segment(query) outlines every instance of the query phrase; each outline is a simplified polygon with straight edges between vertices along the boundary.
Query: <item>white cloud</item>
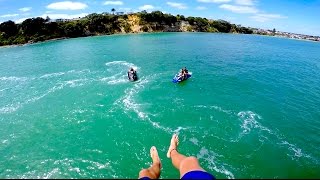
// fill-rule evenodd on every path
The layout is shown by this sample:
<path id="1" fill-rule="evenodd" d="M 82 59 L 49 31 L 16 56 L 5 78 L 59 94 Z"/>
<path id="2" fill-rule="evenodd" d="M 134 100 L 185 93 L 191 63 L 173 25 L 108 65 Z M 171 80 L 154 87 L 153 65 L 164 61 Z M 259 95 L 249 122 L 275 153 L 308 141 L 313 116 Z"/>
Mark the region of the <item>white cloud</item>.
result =
<path id="1" fill-rule="evenodd" d="M 252 19 L 258 22 L 264 22 L 269 21 L 275 19 L 283 19 L 288 18 L 288 17 L 280 15 L 281 14 L 256 14 L 256 15 L 249 17 Z"/>
<path id="2" fill-rule="evenodd" d="M 20 23 L 21 23 L 25 20 L 33 17 L 26 17 L 24 18 L 20 18 L 22 19 L 15 20 L 15 23 L 19 24 Z"/>
<path id="3" fill-rule="evenodd" d="M 198 2 L 207 3 L 225 3 L 233 1 L 231 0 L 197 0 Z"/>
<path id="4" fill-rule="evenodd" d="M 223 4 L 219 6 L 219 8 L 224 9 L 230 11 L 234 13 L 247 14 L 253 14 L 248 18 L 250 18 L 255 21 L 260 22 L 264 22 L 276 19 L 281 19 L 286 18 L 288 17 L 278 14 L 271 14 L 265 13 L 261 10 L 257 8 L 256 3 L 259 0 L 234 0 L 235 5 L 227 4 Z M 211 1 L 209 0 L 197 0 L 200 1 Z"/>
<path id="5" fill-rule="evenodd" d="M 187 9 L 187 6 L 185 4 L 181 3 L 171 2 L 167 2 L 167 6 L 168 5 L 175 8 L 180 9 Z"/>
<path id="6" fill-rule="evenodd" d="M 74 14 L 68 15 L 70 14 L 52 14 L 48 13 L 50 14 L 45 14 L 41 15 L 42 18 L 46 18 L 48 15 L 50 19 L 71 19 L 75 18 L 84 17 L 88 15 L 88 13 Z"/>
<path id="7" fill-rule="evenodd" d="M 88 7 L 87 4 L 86 4 L 79 2 L 65 1 L 61 1 L 63 2 L 58 2 L 52 3 L 47 6 L 48 9 L 61 10 L 79 10 L 84 9 Z"/>
<path id="8" fill-rule="evenodd" d="M 106 1 L 105 0 L 104 5 L 122 5 L 125 4 L 121 1 Z"/>
<path id="9" fill-rule="evenodd" d="M 255 0 L 235 0 L 235 3 L 240 5 L 251 6 L 255 4 Z"/>
<path id="10" fill-rule="evenodd" d="M 2 15 L 0 16 L 1 18 L 14 17 L 19 16 L 19 14 L 4 14 L 6 15 Z"/>
<path id="11" fill-rule="evenodd" d="M 26 12 L 31 10 L 33 8 L 29 7 L 22 7 L 24 8 L 20 8 L 19 11 Z"/>
<path id="12" fill-rule="evenodd" d="M 246 13 L 253 14 L 258 13 L 258 9 L 254 8 L 256 7 L 246 6 L 240 6 L 227 4 L 223 4 L 218 7 L 220 8 L 231 11 L 235 13 L 242 13 L 242 14 Z"/>
<path id="13" fill-rule="evenodd" d="M 199 10 L 203 10 L 208 9 L 206 7 L 202 6 L 197 6 L 196 9 Z"/>
<path id="14" fill-rule="evenodd" d="M 139 10 L 151 10 L 155 9 L 155 7 L 151 5 L 144 5 L 140 7 L 139 6 Z"/>

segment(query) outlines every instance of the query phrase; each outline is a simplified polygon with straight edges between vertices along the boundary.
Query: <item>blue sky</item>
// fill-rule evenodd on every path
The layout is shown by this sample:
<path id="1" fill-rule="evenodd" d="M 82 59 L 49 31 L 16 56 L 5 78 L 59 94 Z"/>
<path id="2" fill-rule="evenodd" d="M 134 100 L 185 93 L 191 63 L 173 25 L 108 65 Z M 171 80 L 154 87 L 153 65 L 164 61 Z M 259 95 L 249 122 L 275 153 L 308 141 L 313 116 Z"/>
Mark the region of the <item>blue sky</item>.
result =
<path id="1" fill-rule="evenodd" d="M 239 25 L 269 29 L 277 28 L 277 30 L 291 32 L 313 35 L 320 35 L 320 6 L 320 0 L 184 0 L 95 0 L 72 0 L 68 1 L 58 0 L 0 0 L 0 22 L 12 20 L 18 23 L 27 18 L 34 17 L 44 17 L 48 16 L 53 19 L 60 18 L 73 18 L 86 15 L 92 13 L 110 12 L 111 8 L 115 8 L 117 11 L 128 12 L 134 12 L 144 10 L 151 11 L 156 10 L 160 10 L 167 13 L 175 14 L 181 14 L 187 16 L 196 16 L 205 17 L 211 19 L 223 19 Z"/>

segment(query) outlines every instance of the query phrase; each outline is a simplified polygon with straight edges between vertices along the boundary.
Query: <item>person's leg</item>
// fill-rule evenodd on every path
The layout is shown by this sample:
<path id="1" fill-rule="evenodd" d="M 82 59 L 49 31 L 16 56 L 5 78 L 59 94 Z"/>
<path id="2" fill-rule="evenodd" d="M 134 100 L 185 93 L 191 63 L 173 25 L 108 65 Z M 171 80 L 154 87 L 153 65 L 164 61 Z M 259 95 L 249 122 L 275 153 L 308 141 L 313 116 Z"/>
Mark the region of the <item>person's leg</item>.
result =
<path id="1" fill-rule="evenodd" d="M 192 156 L 191 157 L 187 157 L 181 154 L 177 151 L 177 147 L 179 142 L 178 137 L 175 133 L 172 137 L 169 149 L 168 148 L 167 157 L 170 158 L 171 158 L 173 165 L 179 170 L 180 174 L 180 178 L 181 178 L 186 174 L 189 172 L 196 171 L 200 171 L 200 173 L 204 172 L 206 171 L 202 168 L 200 166 L 197 158 Z M 199 178 L 207 179 L 207 176 L 199 176 Z"/>
<path id="2" fill-rule="evenodd" d="M 150 150 L 151 157 L 153 161 L 153 163 L 151 167 L 147 169 L 144 169 L 139 172 L 139 179 L 158 179 L 160 177 L 161 169 L 161 162 L 159 157 L 158 154 L 156 147 L 152 146 Z"/>

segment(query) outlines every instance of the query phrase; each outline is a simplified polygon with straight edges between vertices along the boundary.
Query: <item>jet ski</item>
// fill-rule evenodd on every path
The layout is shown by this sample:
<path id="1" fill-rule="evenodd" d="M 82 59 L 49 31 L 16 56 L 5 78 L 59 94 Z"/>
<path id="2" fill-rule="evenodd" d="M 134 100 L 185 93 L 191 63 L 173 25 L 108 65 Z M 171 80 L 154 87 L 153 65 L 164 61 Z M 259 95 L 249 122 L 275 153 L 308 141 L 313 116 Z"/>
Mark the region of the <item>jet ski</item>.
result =
<path id="1" fill-rule="evenodd" d="M 188 72 L 185 77 L 183 76 L 179 76 L 179 73 L 175 75 L 172 81 L 174 83 L 179 83 L 190 78 L 192 76 L 192 72 Z"/>
<path id="2" fill-rule="evenodd" d="M 138 80 L 137 73 L 134 69 L 133 71 L 128 71 L 128 77 L 129 81 L 134 81 Z"/>

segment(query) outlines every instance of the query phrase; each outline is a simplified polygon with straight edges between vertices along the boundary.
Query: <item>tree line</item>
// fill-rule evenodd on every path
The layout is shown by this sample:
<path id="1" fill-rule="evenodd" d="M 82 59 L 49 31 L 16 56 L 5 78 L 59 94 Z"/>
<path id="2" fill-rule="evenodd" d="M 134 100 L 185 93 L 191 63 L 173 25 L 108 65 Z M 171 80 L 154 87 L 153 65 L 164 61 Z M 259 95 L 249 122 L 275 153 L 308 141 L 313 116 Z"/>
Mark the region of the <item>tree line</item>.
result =
<path id="1" fill-rule="evenodd" d="M 0 46 L 7 45 L 31 43 L 58 38 L 71 38 L 89 36 L 104 34 L 112 34 L 124 32 L 128 33 L 132 32 L 131 23 L 130 25 L 128 17 L 134 15 L 139 18 L 139 23 L 143 32 L 151 32 L 166 31 L 166 28 L 176 26 L 177 23 L 182 22 L 188 22 L 189 24 L 187 31 L 204 32 L 238 33 L 251 34 L 254 32 L 249 28 L 236 25 L 223 20 L 209 20 L 205 18 L 197 17 L 185 17 L 182 15 L 174 15 L 162 13 L 161 11 L 154 11 L 150 13 L 143 11 L 129 15 L 117 15 L 106 13 L 98 14 L 96 13 L 90 14 L 83 18 L 79 18 L 78 20 L 64 21 L 56 22 L 58 21 L 53 21 L 48 17 L 44 19 L 40 17 L 26 19 L 21 23 L 17 24 L 10 20 L 0 24 Z"/>

